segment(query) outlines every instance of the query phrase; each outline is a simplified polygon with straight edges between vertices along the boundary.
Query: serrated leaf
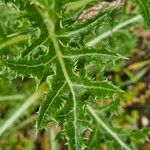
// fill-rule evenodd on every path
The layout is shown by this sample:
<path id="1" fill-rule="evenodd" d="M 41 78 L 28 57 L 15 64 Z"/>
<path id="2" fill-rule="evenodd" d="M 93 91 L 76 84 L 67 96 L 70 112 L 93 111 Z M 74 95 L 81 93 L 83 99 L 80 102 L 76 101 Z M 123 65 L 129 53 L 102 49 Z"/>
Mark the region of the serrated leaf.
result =
<path id="1" fill-rule="evenodd" d="M 77 93 L 82 96 L 85 93 L 89 95 L 89 96 L 93 96 L 99 99 L 105 99 L 113 96 L 122 91 L 118 90 L 120 89 L 118 88 L 109 82 L 107 81 L 100 81 L 102 82 L 98 81 L 100 82 L 97 81 L 93 82 L 95 81 L 91 82 L 93 81 L 90 82 L 86 80 L 82 80 L 80 81 L 81 80 L 77 81 L 79 82 L 73 83 L 73 87 L 74 86 Z"/>
<path id="2" fill-rule="evenodd" d="M 50 64 L 55 57 L 54 56 L 51 60 L 49 57 L 50 56 L 41 56 L 40 58 L 36 59 L 31 59 L 25 58 L 15 59 L 13 60 L 11 59 L 4 62 L 4 65 L 8 67 L 18 76 L 25 77 L 25 76 L 30 77 L 34 77 L 38 79 L 37 83 L 38 85 L 43 82 L 45 81 L 46 77 L 52 74 L 53 74 L 53 68 Z"/>
<path id="3" fill-rule="evenodd" d="M 68 59 L 73 60 L 81 58 L 83 58 L 88 61 L 90 62 L 93 61 L 97 61 L 95 62 L 100 63 L 115 62 L 117 60 L 125 58 L 125 57 L 122 56 L 116 53 L 113 53 L 112 51 L 105 49 L 88 48 L 87 48 L 86 47 L 76 50 L 70 50 L 70 49 L 64 53 L 63 58 L 67 58 Z"/>
<path id="4" fill-rule="evenodd" d="M 100 48 L 98 49 L 92 47 L 90 48 L 85 45 L 85 35 L 90 35 L 86 37 L 91 39 L 91 33 L 95 33 L 102 23 L 109 20 L 111 24 L 110 17 L 116 8 L 106 10 L 97 14 L 88 20 L 80 24 L 75 19 L 74 22 L 69 22 L 65 20 L 60 12 L 63 5 L 71 1 L 67 0 L 62 1 L 60 0 L 51 0 L 47 1 L 43 0 L 29 0 L 27 6 L 31 6 L 27 9 L 21 5 L 19 0 L 17 2 L 19 10 L 23 8 L 22 15 L 30 18 L 27 22 L 33 21 L 29 24 L 31 31 L 35 31 L 34 29 L 40 29 L 41 33 L 39 38 L 39 32 L 35 32 L 36 40 L 30 40 L 28 45 L 24 46 L 22 55 L 18 58 L 12 59 L 12 57 L 7 58 L 4 62 L 5 67 L 6 66 L 17 75 L 22 76 L 32 76 L 38 79 L 39 84 L 45 81 L 50 74 L 49 87 L 45 99 L 39 110 L 39 116 L 36 123 L 36 130 L 39 132 L 46 128 L 47 123 L 51 121 L 56 121 L 62 127 L 62 131 L 67 141 L 68 149 L 79 150 L 85 149 L 85 135 L 84 135 L 88 128 L 87 111 L 84 109 L 90 98 L 91 104 L 95 104 L 95 100 L 100 100 L 113 98 L 117 94 L 121 92 L 119 88 L 103 78 L 100 79 L 95 77 L 101 69 L 107 65 L 109 66 L 109 62 L 114 62 L 123 58 L 121 55 L 114 53 L 114 51 Z M 31 14 L 31 19 L 25 12 L 32 12 L 33 8 L 35 14 Z M 106 125 L 104 127 L 109 131 L 108 133 L 114 136 L 114 132 L 110 131 Z M 9 34 L 12 36 L 21 32 L 21 31 L 17 29 L 16 33 Z M 11 27 L 15 27 L 14 21 L 7 19 L 12 23 Z M 115 135 L 116 141 L 123 142 Z M 14 16 L 19 24 L 20 18 L 19 19 Z M 29 32 L 28 35 L 32 36 L 32 32 Z M 11 44 L 11 46 L 14 44 L 19 44 L 16 42 Z M 40 13 L 42 17 L 38 17 Z M 6 29 L 6 24 L 2 21 L 5 26 Z M 116 2 L 121 2 L 120 0 Z"/>
<path id="5" fill-rule="evenodd" d="M 69 87 L 63 76 L 57 76 L 52 79 L 51 84 L 51 88 L 48 93 L 46 99 L 40 108 L 39 112 L 39 116 L 37 122 L 37 131 L 39 132 L 43 130 L 46 126 L 46 125 L 49 121 L 53 120 L 57 122 L 62 126 L 63 126 L 63 132 L 65 135 L 70 149 L 83 149 L 84 145 L 84 139 L 83 135 L 87 128 L 86 121 L 84 121 L 84 101 L 83 102 L 79 99 L 77 99 L 76 95 L 73 97 Z M 71 101 L 74 97 L 74 102 Z M 58 72 L 61 71 L 59 67 Z"/>
<path id="6" fill-rule="evenodd" d="M 75 149 L 77 150 L 84 149 L 84 133 L 87 128 L 87 124 L 84 116 L 85 112 L 84 108 L 85 102 L 88 98 L 84 94 L 95 97 L 100 98 L 107 98 L 113 96 L 120 91 L 119 89 L 107 81 L 98 82 L 93 80 L 89 81 L 84 76 L 81 78 L 74 73 L 74 65 L 76 62 L 76 58 L 71 61 L 65 59 L 65 53 L 67 49 L 61 48 L 57 38 L 54 32 L 54 24 L 46 12 L 41 10 L 41 13 L 48 31 L 50 37 L 52 42 L 53 42 L 54 48 L 58 61 L 55 61 L 56 65 L 56 73 L 52 82 L 51 83 L 51 88 L 46 99 L 40 109 L 39 113 L 39 117 L 37 121 L 37 131 L 40 131 L 44 129 L 49 121 L 54 120 L 58 122 L 63 127 L 63 131 L 65 134 L 68 144 L 69 149 Z M 110 58 L 105 58 L 106 63 L 109 59 L 114 59 L 113 54 L 105 51 L 103 51 L 99 57 L 98 53 L 93 54 L 95 59 L 97 54 L 98 59 L 102 61 L 102 55 L 110 56 Z M 82 54 L 80 50 L 75 50 L 77 55 L 84 55 L 90 62 L 89 55 L 86 55 L 86 52 Z M 92 53 L 91 56 L 92 59 Z"/>

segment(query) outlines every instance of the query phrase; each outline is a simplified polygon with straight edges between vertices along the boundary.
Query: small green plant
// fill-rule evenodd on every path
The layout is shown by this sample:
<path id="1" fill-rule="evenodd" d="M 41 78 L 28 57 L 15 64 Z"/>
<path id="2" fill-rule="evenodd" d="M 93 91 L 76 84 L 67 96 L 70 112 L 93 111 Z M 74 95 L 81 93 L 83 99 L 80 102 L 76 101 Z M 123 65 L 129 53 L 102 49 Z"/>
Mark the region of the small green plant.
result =
<path id="1" fill-rule="evenodd" d="M 142 15 L 133 16 L 137 11 L 130 15 L 134 17 L 126 16 L 124 8 L 126 4 L 126 0 L 118 0 L 110 2 L 103 2 L 95 0 L 83 0 L 79 1 L 65 0 L 21 0 L 9 1 L 1 0 L 0 3 L 0 55 L 1 78 L 4 78 L 4 76 L 10 80 L 20 77 L 24 80 L 24 78 L 33 78 L 36 82 L 36 91 L 0 129 L 0 135 L 32 104 L 38 99 L 44 95 L 45 99 L 41 105 L 38 112 L 38 118 L 36 124 L 36 128 L 37 134 L 46 128 L 47 124 L 51 121 L 57 122 L 62 128 L 62 136 L 64 136 L 69 149 L 75 150 L 88 149 L 99 149 L 101 143 L 106 142 L 107 148 L 112 149 L 123 149 L 130 150 L 136 147 L 132 142 L 130 138 L 136 135 L 144 135 L 140 137 L 145 138 L 148 130 L 135 131 L 127 134 L 123 129 L 115 128 L 112 124 L 109 115 L 117 110 L 119 104 L 118 95 L 123 91 L 105 78 L 104 71 L 117 63 L 126 57 L 113 50 L 114 44 L 108 44 L 110 36 L 119 31 L 121 36 L 126 36 L 128 31 L 122 32 L 120 29 L 128 25 L 142 20 Z M 149 28 L 150 17 L 149 9 L 150 4 L 149 1 L 133 0 L 139 7 L 145 19 L 145 26 Z M 112 102 L 109 105 L 100 107 L 99 103 L 103 100 Z M 86 137 L 85 135 L 88 130 L 91 134 Z M 113 40 L 120 41 L 117 38 Z"/>

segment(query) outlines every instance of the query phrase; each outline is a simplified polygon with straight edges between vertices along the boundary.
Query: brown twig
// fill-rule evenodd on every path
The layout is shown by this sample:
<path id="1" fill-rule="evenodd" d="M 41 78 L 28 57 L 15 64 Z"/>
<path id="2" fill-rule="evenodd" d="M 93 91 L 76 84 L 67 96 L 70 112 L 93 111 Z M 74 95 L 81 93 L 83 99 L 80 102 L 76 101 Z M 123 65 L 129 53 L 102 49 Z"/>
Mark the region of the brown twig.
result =
<path id="1" fill-rule="evenodd" d="M 107 2 L 100 2 L 97 4 L 83 11 L 83 13 L 81 14 L 76 22 L 76 23 L 80 23 L 85 21 L 86 20 L 91 18 L 96 15 L 102 10 L 110 9 L 115 7 L 118 8 L 120 8 L 123 4 L 124 6 L 124 4 L 126 0 L 115 0 L 117 1 Z"/>

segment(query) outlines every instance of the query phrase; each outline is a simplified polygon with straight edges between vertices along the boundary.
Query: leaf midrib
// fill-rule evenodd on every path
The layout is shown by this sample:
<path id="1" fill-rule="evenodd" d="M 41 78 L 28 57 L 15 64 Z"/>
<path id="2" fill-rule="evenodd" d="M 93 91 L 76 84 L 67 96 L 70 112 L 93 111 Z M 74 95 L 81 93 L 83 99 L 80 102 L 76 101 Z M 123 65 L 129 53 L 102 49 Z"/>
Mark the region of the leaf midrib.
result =
<path id="1" fill-rule="evenodd" d="M 78 150 L 78 146 L 76 145 L 78 145 L 77 140 L 78 139 L 77 132 L 77 105 L 76 98 L 73 85 L 71 80 L 70 79 L 70 78 L 67 71 L 63 58 L 63 56 L 59 46 L 58 39 L 57 39 L 55 34 L 54 31 L 55 26 L 50 18 L 48 13 L 46 11 L 44 16 L 42 16 L 48 31 L 48 33 L 53 43 L 56 54 L 63 72 L 65 79 L 68 84 L 69 87 L 72 94 L 73 102 L 73 113 L 74 119 L 73 123 L 75 131 L 74 130 L 75 134 L 75 146 Z"/>

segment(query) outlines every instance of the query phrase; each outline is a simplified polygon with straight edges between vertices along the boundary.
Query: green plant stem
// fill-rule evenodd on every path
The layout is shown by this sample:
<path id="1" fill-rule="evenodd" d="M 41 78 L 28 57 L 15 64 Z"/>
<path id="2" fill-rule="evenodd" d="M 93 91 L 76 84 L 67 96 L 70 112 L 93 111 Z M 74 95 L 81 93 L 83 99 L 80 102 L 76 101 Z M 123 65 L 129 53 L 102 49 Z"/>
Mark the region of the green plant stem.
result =
<path id="1" fill-rule="evenodd" d="M 58 147 L 58 143 L 56 139 L 57 131 L 55 131 L 56 129 L 52 126 L 50 127 L 49 128 L 49 136 L 50 146 L 51 150 L 58 150 L 59 148 Z"/>
<path id="2" fill-rule="evenodd" d="M 0 127 L 0 136 L 16 121 L 21 115 L 23 113 L 37 100 L 44 95 L 44 94 L 47 90 L 48 88 L 46 84 L 44 84 L 46 83 L 42 84 L 36 92 L 24 102 L 14 114 Z"/>
<path id="3" fill-rule="evenodd" d="M 139 79 L 140 80 L 149 70 L 149 67 L 147 67 L 143 69 L 135 75 L 132 76 L 134 77 L 130 77 L 132 78 L 124 82 L 122 82 L 121 86 L 128 86 L 126 85 L 137 83 Z"/>
<path id="4" fill-rule="evenodd" d="M 23 100 L 25 97 L 25 95 L 18 94 L 16 95 L 12 95 L 0 96 L 0 101 L 10 101 L 19 100 Z"/>
<path id="5" fill-rule="evenodd" d="M 14 36 L 16 37 L 11 38 L 8 40 L 2 43 L 0 43 L 0 49 L 2 49 L 6 47 L 10 46 L 17 43 L 25 41 L 29 39 L 29 36 L 27 35 L 17 35 L 19 36 Z"/>
<path id="6" fill-rule="evenodd" d="M 87 109 L 93 117 L 102 128 L 103 128 L 116 140 L 121 146 L 123 148 L 126 150 L 131 150 L 117 135 L 115 132 L 110 129 L 96 113 L 91 106 L 87 105 Z"/>
<path id="7" fill-rule="evenodd" d="M 93 46 L 100 42 L 102 40 L 110 36 L 114 33 L 118 31 L 120 29 L 132 23 L 141 21 L 142 17 L 143 16 L 140 15 L 136 16 L 121 23 L 114 27 L 113 29 L 106 32 L 98 36 L 86 43 L 87 46 Z"/>
<path id="8" fill-rule="evenodd" d="M 20 130 L 18 129 L 22 129 L 30 124 L 32 124 L 34 121 L 35 123 L 35 121 L 37 117 L 36 113 L 35 115 L 33 115 L 25 120 L 26 121 L 21 122 L 15 129 L 15 131 Z"/>

